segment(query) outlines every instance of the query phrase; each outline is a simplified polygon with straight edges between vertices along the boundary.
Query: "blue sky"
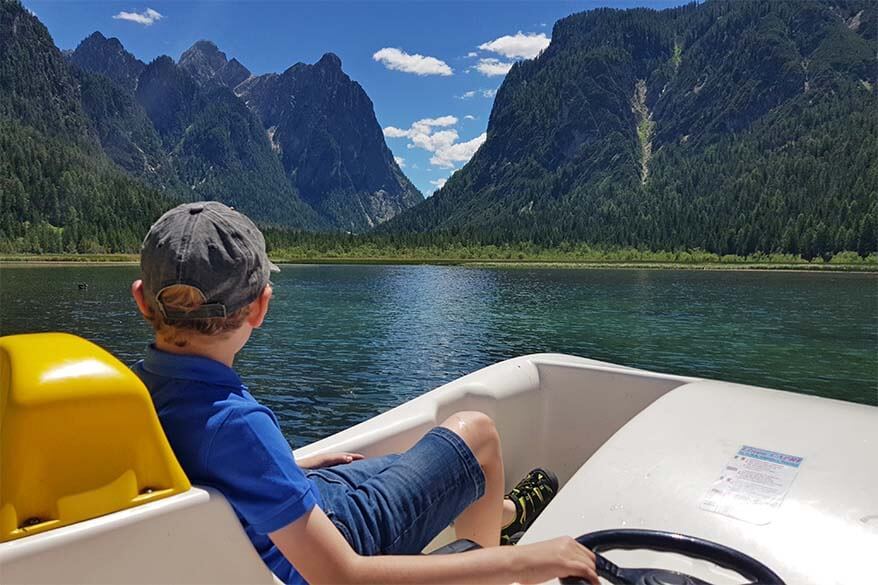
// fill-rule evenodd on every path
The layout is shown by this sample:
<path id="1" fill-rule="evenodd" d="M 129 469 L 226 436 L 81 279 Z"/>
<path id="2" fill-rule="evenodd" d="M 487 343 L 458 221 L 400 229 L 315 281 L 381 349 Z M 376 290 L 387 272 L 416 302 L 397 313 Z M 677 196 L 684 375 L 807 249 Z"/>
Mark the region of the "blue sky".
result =
<path id="1" fill-rule="evenodd" d="M 108 37 L 117 36 L 128 50 L 145 62 L 165 53 L 176 59 L 199 38 L 213 40 L 230 58 L 235 57 L 256 74 L 282 71 L 297 62 L 313 63 L 328 51 L 340 56 L 345 73 L 362 85 L 372 100 L 379 123 L 385 128 L 386 142 L 401 163 L 406 174 L 428 196 L 456 170 L 462 167 L 483 139 L 495 92 L 503 80 L 503 72 L 512 61 L 530 56 L 550 41 L 554 21 L 567 15 L 601 6 L 665 8 L 682 2 L 664 0 L 620 2 L 599 1 L 373 2 L 223 2 L 150 1 L 146 2 L 96 2 L 25 0 L 25 5 L 45 23 L 59 48 L 71 49 L 96 29 Z"/>

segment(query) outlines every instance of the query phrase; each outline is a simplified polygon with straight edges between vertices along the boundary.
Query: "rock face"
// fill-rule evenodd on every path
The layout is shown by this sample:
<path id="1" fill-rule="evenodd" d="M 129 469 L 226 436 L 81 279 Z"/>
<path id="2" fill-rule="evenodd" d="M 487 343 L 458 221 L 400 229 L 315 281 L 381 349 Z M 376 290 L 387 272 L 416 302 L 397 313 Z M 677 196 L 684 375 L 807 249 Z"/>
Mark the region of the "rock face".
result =
<path id="1" fill-rule="evenodd" d="M 162 142 L 145 110 L 131 93 L 105 76 L 79 68 L 76 73 L 80 86 L 82 104 L 96 131 L 102 148 L 109 158 L 128 173 L 143 180 L 152 186 L 165 191 L 175 191 L 179 186 L 175 168 L 163 147 Z"/>
<path id="2" fill-rule="evenodd" d="M 196 99 L 199 92 L 199 86 L 192 77 L 168 56 L 161 56 L 148 64 L 141 74 L 137 87 L 136 96 L 138 101 L 145 109 L 157 131 L 169 150 L 179 141 L 195 113 Z"/>
<path id="3" fill-rule="evenodd" d="M 189 73 L 195 81 L 202 85 L 210 83 L 214 83 L 228 87 L 233 88 L 250 76 L 250 71 L 235 59 L 228 60 L 225 53 L 219 50 L 212 41 L 202 40 L 197 42 L 189 49 L 182 54 L 179 61 L 179 66 Z"/>
<path id="4" fill-rule="evenodd" d="M 385 143 L 370 100 L 360 85 L 349 78 L 341 69 L 341 60 L 330 52 L 313 65 L 298 63 L 282 73 L 251 77 L 236 88 L 237 95 L 260 117 L 287 174 L 304 200 L 335 225 L 350 231 L 361 232 L 390 219 L 423 199 L 421 194 L 402 173 Z"/>
<path id="5" fill-rule="evenodd" d="M 383 229 L 395 231 L 447 231 L 488 242 L 538 241 L 552 246 L 575 241 L 608 247 L 633 246 L 662 250 L 700 248 L 721 254 L 784 251 L 810 256 L 844 250 L 869 250 L 878 220 L 878 193 L 874 152 L 878 151 L 875 47 L 878 13 L 874 2 L 856 0 L 843 4 L 797 0 L 776 0 L 768 3 L 713 1 L 660 11 L 599 9 L 570 16 L 555 23 L 550 46 L 536 59 L 517 63 L 507 75 L 496 96 L 487 131 L 487 139 L 475 156 L 425 203 L 389 222 Z"/>
<path id="6" fill-rule="evenodd" d="M 120 41 L 116 38 L 106 38 L 99 32 L 95 32 L 81 42 L 69 56 L 70 61 L 84 70 L 104 75 L 132 93 L 136 88 L 138 78 L 146 66 L 143 62 L 137 59 L 130 53 L 126 51 Z"/>
<path id="7" fill-rule="evenodd" d="M 216 73 L 216 78 L 232 89 L 251 76 L 251 72 L 236 59 L 232 58 Z"/>
<path id="8" fill-rule="evenodd" d="M 258 119 L 228 87 L 214 82 L 215 77 L 205 77 L 206 68 L 196 68 L 205 84 L 200 84 L 181 66 L 165 55 L 150 63 L 143 72 L 138 83 L 137 99 L 143 106 L 159 134 L 184 186 L 182 197 L 186 199 L 214 199 L 235 207 L 262 224 L 301 228 L 317 228 L 326 226 L 312 209 L 302 202 L 293 186 L 288 180 Z M 217 65 L 219 60 L 209 54 L 200 64 Z"/>

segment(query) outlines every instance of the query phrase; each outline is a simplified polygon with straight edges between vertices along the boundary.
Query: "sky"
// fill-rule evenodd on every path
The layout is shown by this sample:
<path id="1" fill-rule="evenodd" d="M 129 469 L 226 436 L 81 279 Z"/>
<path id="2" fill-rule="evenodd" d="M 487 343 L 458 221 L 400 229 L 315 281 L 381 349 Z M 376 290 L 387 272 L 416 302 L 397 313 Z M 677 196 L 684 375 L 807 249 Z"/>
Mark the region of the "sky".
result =
<path id="1" fill-rule="evenodd" d="M 495 92 L 513 61 L 535 57 L 551 40 L 553 23 L 568 15 L 602 6 L 664 8 L 682 3 L 674 0 L 594 1 L 481 1 L 430 2 L 413 0 L 389 2 L 347 1 L 301 2 L 211 1 L 83 2 L 72 0 L 24 0 L 24 4 L 45 24 L 60 49 L 72 49 L 94 31 L 119 39 L 127 50 L 146 63 L 163 54 L 176 59 L 197 40 L 210 39 L 230 58 L 235 57 L 255 74 L 281 72 L 298 62 L 313 63 L 328 51 L 341 57 L 343 70 L 367 91 L 388 144 L 402 169 L 424 195 L 430 195 L 470 158 L 484 139 Z"/>

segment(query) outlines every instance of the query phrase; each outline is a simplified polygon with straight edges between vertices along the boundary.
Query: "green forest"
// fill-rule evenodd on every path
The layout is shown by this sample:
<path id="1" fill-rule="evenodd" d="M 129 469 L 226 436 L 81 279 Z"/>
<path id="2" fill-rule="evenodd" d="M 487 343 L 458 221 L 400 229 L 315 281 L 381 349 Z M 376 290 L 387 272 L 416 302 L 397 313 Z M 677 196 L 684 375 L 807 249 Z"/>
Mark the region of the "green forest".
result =
<path id="1" fill-rule="evenodd" d="M 0 252 L 53 253 L 75 253 L 134 252 L 153 221 L 174 202 L 118 170 L 108 161 L 89 155 L 78 147 L 7 121 L 0 120 L 0 199 Z"/>

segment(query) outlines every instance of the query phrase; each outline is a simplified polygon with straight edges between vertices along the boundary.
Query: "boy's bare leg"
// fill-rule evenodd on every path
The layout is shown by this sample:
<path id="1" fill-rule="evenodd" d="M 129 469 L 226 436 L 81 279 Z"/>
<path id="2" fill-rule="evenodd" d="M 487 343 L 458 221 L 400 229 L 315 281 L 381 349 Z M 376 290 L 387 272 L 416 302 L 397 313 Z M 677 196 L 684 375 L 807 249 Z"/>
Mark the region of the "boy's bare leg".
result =
<path id="1" fill-rule="evenodd" d="M 482 498 L 470 505 L 455 521 L 455 531 L 458 538 L 470 539 L 484 547 L 498 546 L 500 539 L 501 523 L 504 518 L 504 472 L 499 435 L 492 419 L 481 412 L 460 412 L 449 417 L 441 425 L 459 435 L 468 445 L 478 461 L 485 476 L 485 492 Z"/>

